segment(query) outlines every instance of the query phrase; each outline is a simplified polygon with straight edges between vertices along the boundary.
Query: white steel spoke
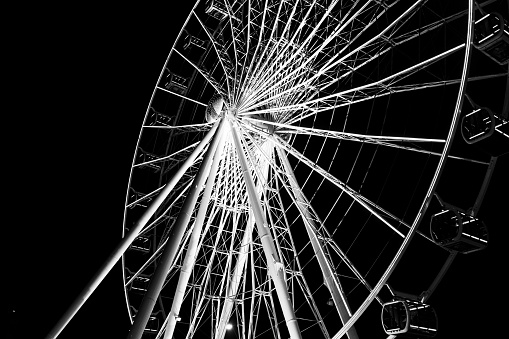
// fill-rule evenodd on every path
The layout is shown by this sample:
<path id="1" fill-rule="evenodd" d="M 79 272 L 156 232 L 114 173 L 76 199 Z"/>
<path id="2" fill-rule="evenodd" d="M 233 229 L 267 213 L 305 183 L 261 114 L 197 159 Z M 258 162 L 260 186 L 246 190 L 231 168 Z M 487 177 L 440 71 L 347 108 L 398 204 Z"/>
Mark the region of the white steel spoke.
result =
<path id="1" fill-rule="evenodd" d="M 319 76 L 342 62 L 349 57 L 353 55 L 372 43 L 384 35 L 388 31 L 391 29 L 408 15 L 413 12 L 416 7 L 426 0 L 418 0 L 396 19 L 379 33 L 360 46 L 354 49 L 348 53 L 344 55 L 338 54 L 329 59 L 326 64 L 318 70 L 317 74 L 314 75 L 308 79 L 300 82 L 295 86 L 289 88 L 285 90 L 274 96 L 268 98 L 264 100 L 259 101 L 255 104 L 247 107 L 242 107 L 242 109 L 247 110 L 251 110 L 260 106 L 268 103 L 278 97 L 289 92 L 297 90 L 300 87 L 311 85 L 313 81 L 317 79 Z M 259 97 L 263 97 L 267 93 L 262 93 Z M 338 55 L 342 56 L 335 60 Z"/>
<path id="2" fill-rule="evenodd" d="M 265 31 L 267 16 L 267 8 L 269 0 L 265 0 L 264 5 L 260 28 L 258 34 L 258 38 L 256 42 L 256 46 L 252 56 L 258 55 L 258 51 L 260 47 Z M 239 88 L 246 88 L 246 82 L 255 62 L 255 57 L 251 57 L 250 59 L 248 68 L 246 70 L 246 63 L 244 63 L 241 76 L 239 80 Z M 239 96 L 244 95 L 239 89 L 238 97 L 237 95 L 235 99 L 237 103 L 240 99 Z M 251 34 L 248 34 L 248 45 L 251 41 Z M 283 3 L 284 2 L 280 2 L 279 9 L 280 9 Z M 251 1 L 249 1 L 249 5 L 251 6 Z"/>
<path id="3" fill-rule="evenodd" d="M 379 142 L 420 142 L 443 143 L 446 141 L 442 139 L 421 138 L 409 137 L 389 136 L 367 135 L 361 134 L 327 130 L 315 128 L 311 128 L 292 125 L 269 121 L 265 123 L 293 131 L 299 134 L 312 135 L 343 140 L 348 140 L 373 143 L 377 144 Z M 243 119 L 255 122 L 257 120 L 245 116 Z"/>
<path id="4" fill-rule="evenodd" d="M 348 195 L 357 202 L 401 237 L 403 238 L 406 236 L 398 230 L 382 216 L 371 207 L 376 206 L 375 208 L 379 210 L 383 210 L 381 207 L 363 196 L 338 179 L 336 178 L 326 171 L 289 145 L 280 138 L 271 137 L 271 139 L 299 160 L 307 165 L 311 169 L 316 172 L 336 186 L 342 191 Z"/>
<path id="5" fill-rule="evenodd" d="M 371 291 L 371 286 L 359 272 L 344 253 L 335 242 L 330 234 L 308 200 L 305 197 L 299 186 L 296 182 L 295 178 L 293 178 L 294 183 L 292 183 L 292 177 L 288 173 L 286 167 L 279 168 L 260 147 L 256 145 L 259 151 L 264 157 L 292 200 L 292 204 L 298 208 L 303 220 L 313 233 L 313 237 L 323 242 L 332 248 L 341 259 L 349 268 L 359 280 L 363 284 L 365 285 L 368 291 Z M 275 146 L 277 153 L 284 164 L 286 156 L 280 147 Z M 380 210 L 390 216 L 394 219 L 402 223 L 404 222 L 383 209 L 382 209 Z M 244 134 L 250 138 L 253 138 L 247 133 Z M 370 201 L 365 199 L 366 202 L 370 203 Z M 410 226 L 405 223 L 405 226 L 410 227 Z M 381 300 L 378 301 L 382 304 Z"/>
<path id="6" fill-rule="evenodd" d="M 315 108 L 305 104 L 298 106 L 283 106 L 239 113 L 240 116 L 246 117 L 263 113 L 271 113 L 281 118 L 280 122 L 289 125 L 295 124 L 302 120 L 323 112 L 327 112 L 331 110 L 356 104 L 394 94 L 440 87 L 450 85 L 458 85 L 462 79 L 453 79 L 451 80 L 444 80 L 425 83 L 394 86 L 385 86 L 381 87 L 380 91 L 370 95 L 364 95 L 359 98 L 348 100 L 340 100 L 336 99 L 333 104 L 327 104 L 320 108 Z M 467 80 L 470 82 L 486 80 L 502 77 L 507 77 L 507 73 L 499 73 L 495 74 L 471 77 Z M 268 121 L 269 124 L 274 124 L 274 122 Z"/>
<path id="7" fill-rule="evenodd" d="M 200 73 L 203 78 L 219 93 L 226 97 L 227 97 L 227 93 L 224 91 L 222 87 L 208 72 L 201 68 L 186 57 L 176 49 L 174 47 L 173 51 L 180 56 Z"/>
<path id="8" fill-rule="evenodd" d="M 352 198 L 395 232 L 395 233 L 404 238 L 404 235 L 373 209 L 374 208 L 401 223 L 400 219 L 360 194 L 338 179 L 333 176 L 318 165 L 310 160 L 279 137 L 265 134 L 253 128 L 248 127 L 249 129 L 265 136 L 277 145 L 283 148 L 295 157 L 295 158 L 304 163 L 315 172 L 319 174 L 325 179 L 326 179 Z"/>
<path id="9" fill-rule="evenodd" d="M 238 73 L 236 86 L 234 94 L 233 102 L 238 102 L 241 91 L 240 87 L 241 89 L 242 79 L 247 75 L 245 74 L 246 64 L 248 61 L 249 51 L 251 46 L 252 34 L 251 30 L 253 25 L 252 19 L 254 21 L 251 5 L 251 1 L 247 1 L 248 6 L 247 11 L 247 21 L 246 28 L 247 26 L 246 44 L 245 53 L 240 71 Z M 266 7 L 266 1 L 265 4 Z"/>
<path id="10" fill-rule="evenodd" d="M 328 100 L 338 98 L 347 103 L 351 104 L 354 99 L 357 101 L 372 99 L 374 95 L 379 97 L 388 85 L 394 84 L 413 73 L 464 48 L 465 44 L 463 43 L 424 61 L 416 64 L 403 70 L 377 81 L 335 93 L 326 96 L 292 105 L 288 105 L 285 107 L 281 107 L 281 110 L 292 111 L 290 110 L 307 109 L 317 103 L 326 104 Z M 268 102 L 281 95 L 294 90 L 303 85 L 300 83 L 298 87 L 290 88 L 277 94 L 269 99 L 263 100 L 252 106 L 240 112 L 240 114 L 247 112 Z M 366 91 L 375 91 L 373 95 L 368 94 Z M 334 107 L 339 107 L 339 105 L 334 105 Z M 327 109 L 331 109 L 330 105 Z"/>
<path id="11" fill-rule="evenodd" d="M 466 15 L 467 11 L 465 10 L 449 16 L 448 18 L 441 19 L 414 30 L 404 33 L 398 36 L 393 36 L 396 32 L 395 30 L 389 37 L 385 38 L 383 42 L 390 42 L 390 46 L 382 50 L 378 51 L 372 56 L 371 56 L 366 60 L 354 66 L 350 66 L 350 70 L 342 73 L 341 76 L 337 77 L 326 83 L 322 83 L 322 86 L 318 89 L 323 90 L 344 78 L 346 78 L 356 71 L 390 51 L 396 47 L 417 38 L 421 38 L 425 34 L 429 33 L 449 22 L 453 21 Z M 377 46 L 380 42 L 373 43 L 373 49 L 376 50 Z M 397 92 L 397 88 L 391 88 L 391 92 Z M 448 82 L 446 79 L 442 82 Z M 437 81 L 437 83 L 441 83 L 442 81 Z M 457 83 L 458 79 L 454 81 Z M 365 53 L 369 56 L 369 53 Z"/>
<path id="12" fill-rule="evenodd" d="M 396 144 L 393 142 L 412 143 L 445 143 L 445 140 L 441 139 L 406 137 L 389 136 L 367 135 L 360 134 L 311 128 L 269 121 L 265 123 L 284 129 L 279 134 L 293 134 L 313 136 L 319 136 L 324 138 L 328 138 L 340 140 L 345 140 L 379 145 L 415 152 L 437 156 L 441 156 L 443 153 L 402 145 Z M 488 162 L 457 156 L 449 155 L 449 159 L 455 159 L 486 165 L 488 164 Z M 256 122 L 258 120 L 248 117 L 244 117 L 245 120 Z"/>
<path id="13" fill-rule="evenodd" d="M 160 126 L 148 125 L 144 125 L 143 128 L 154 129 L 172 130 L 176 130 L 183 133 L 190 132 L 201 132 L 209 130 L 212 125 L 212 123 L 203 123 L 199 124 L 186 125 L 174 126 Z"/>
<path id="14" fill-rule="evenodd" d="M 174 95 L 182 98 L 200 105 L 205 107 L 207 106 L 206 104 L 196 100 L 188 97 L 181 94 L 167 89 L 159 86 L 156 87 L 156 88 L 165 92 L 170 93 Z"/>
<path id="15" fill-rule="evenodd" d="M 208 38 L 211 42 L 214 49 L 218 57 L 218 59 L 225 74 L 226 79 L 227 83 L 228 96 L 231 98 L 230 88 L 234 88 L 233 87 L 231 76 L 231 63 L 227 54 L 223 47 L 211 34 L 197 14 L 194 9 L 192 12 L 206 34 Z"/>
<path id="16" fill-rule="evenodd" d="M 264 35 L 260 34 L 258 44 L 256 49 L 249 69 L 246 76 L 246 82 L 248 75 L 251 79 L 256 78 L 255 74 L 256 75 L 260 74 L 259 70 L 261 63 L 256 61 L 256 65 L 252 72 L 250 72 L 252 68 L 253 64 L 257 57 L 260 59 L 268 58 L 267 52 L 270 45 L 269 42 L 273 41 L 273 37 L 278 23 L 278 19 L 282 9 L 284 3 L 282 0 L 279 4 L 277 12 L 275 16 L 274 22 L 271 28 L 269 28 L 270 34 L 267 42 L 262 41 L 263 36 Z M 264 22 L 265 24 L 265 19 L 267 12 L 267 1 L 264 10 Z M 249 83 L 244 83 L 243 88 L 249 89 Z M 263 49 L 260 54 L 256 54 L 260 46 Z M 250 92 L 248 89 L 246 92 Z"/>
<path id="17" fill-rule="evenodd" d="M 240 40 L 238 35 L 242 34 L 242 31 L 238 32 L 234 32 L 236 31 L 233 21 L 237 21 L 233 19 L 236 19 L 232 10 L 229 0 L 223 0 L 229 14 L 228 19 L 229 26 L 231 30 L 232 36 L 232 43 L 234 51 L 234 74 L 236 78 L 238 75 L 238 66 L 239 62 L 240 46 L 238 46 Z M 235 96 L 237 83 L 233 83 L 231 89 L 232 90 L 228 89 L 229 93 L 229 97 L 232 102 Z M 234 23 L 237 24 L 237 22 Z"/>
<path id="18" fill-rule="evenodd" d="M 280 12 L 279 12 L 275 19 L 275 23 L 271 32 L 271 35 L 268 41 L 264 42 L 266 45 L 262 55 L 263 59 L 265 60 L 263 64 L 260 64 L 259 68 L 255 69 L 256 76 L 251 78 L 255 80 L 260 79 L 263 75 L 270 67 L 266 67 L 273 59 L 279 57 L 276 55 L 277 51 L 274 47 L 280 43 L 288 29 L 289 26 L 296 12 L 297 8 L 298 2 L 296 1 L 293 6 L 290 14 L 289 15 L 280 38 L 273 38 L 273 34 L 275 31 L 276 25 L 278 21 Z M 267 55 L 267 48 L 272 47 Z M 245 87 L 250 88 L 249 84 Z"/>

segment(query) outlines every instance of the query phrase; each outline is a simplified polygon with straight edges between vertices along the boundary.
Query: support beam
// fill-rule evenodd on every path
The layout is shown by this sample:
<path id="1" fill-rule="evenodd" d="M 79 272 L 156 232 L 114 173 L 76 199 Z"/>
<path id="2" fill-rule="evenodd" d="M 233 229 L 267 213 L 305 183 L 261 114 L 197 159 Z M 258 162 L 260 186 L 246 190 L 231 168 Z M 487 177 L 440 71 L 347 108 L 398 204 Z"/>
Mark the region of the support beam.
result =
<path id="1" fill-rule="evenodd" d="M 287 288 L 285 278 L 285 269 L 280 259 L 274 244 L 273 239 L 264 215 L 260 201 L 257 197 L 256 190 L 247 162 L 240 139 L 239 133 L 231 120 L 230 125 L 234 142 L 242 169 L 243 174 L 250 203 L 255 219 L 259 236 L 266 258 L 269 273 L 275 285 L 277 294 L 284 316 L 288 330 L 292 339 L 300 339 L 302 338 L 293 307 Z M 230 115 L 229 119 L 233 119 Z"/>
<path id="2" fill-rule="evenodd" d="M 341 287 L 340 283 L 334 270 L 331 266 L 326 257 L 322 242 L 317 237 L 314 230 L 318 229 L 308 208 L 309 204 L 298 184 L 296 178 L 285 153 L 276 145 L 279 158 L 284 168 L 288 178 L 300 212 L 304 222 L 307 233 L 324 278 L 342 322 L 344 324 L 351 318 L 351 312 L 346 297 Z M 359 338 L 353 325 L 347 333 L 348 338 L 355 339 Z"/>
<path id="3" fill-rule="evenodd" d="M 165 279 L 172 264 L 188 223 L 190 219 L 199 194 L 209 173 L 213 154 L 217 148 L 221 136 L 224 130 L 224 119 L 221 119 L 216 133 L 213 140 L 206 153 L 199 170 L 194 180 L 193 185 L 189 191 L 183 206 L 169 236 L 168 241 L 160 258 L 155 272 L 151 279 L 148 290 L 144 296 L 140 307 L 127 337 L 129 339 L 140 339 L 142 335 L 153 309 L 155 303 L 164 283 Z"/>
<path id="4" fill-rule="evenodd" d="M 47 336 L 46 339 L 53 339 L 57 337 L 85 302 L 95 290 L 134 240 L 160 206 L 165 200 L 187 170 L 194 162 L 203 149 L 209 142 L 216 131 L 218 124 L 215 124 L 209 131 L 204 138 L 198 145 L 188 158 L 182 165 L 177 172 L 165 186 L 149 207 L 145 211 L 138 221 L 124 237 L 109 256 L 105 262 L 64 314 L 59 321 Z"/>
<path id="5" fill-rule="evenodd" d="M 245 268 L 249 250 L 249 245 L 252 240 L 252 235 L 254 220 L 251 212 L 247 224 L 243 237 L 232 276 L 231 280 L 221 313 L 218 324 L 218 328 L 215 332 L 215 339 L 223 339 L 226 332 L 226 326 L 233 310 L 235 296 L 237 295 L 238 289 L 244 277 Z"/>
<path id="6" fill-rule="evenodd" d="M 214 185 L 217 172 L 223 149 L 224 139 L 223 135 L 218 135 L 221 139 L 215 152 L 212 164 L 203 195 L 202 196 L 200 206 L 194 223 L 194 227 L 191 235 L 183 264 L 181 269 L 179 278 L 172 304 L 168 317 L 164 339 L 172 339 L 177 320 L 183 300 L 186 288 L 195 263 L 199 238 L 202 232 L 203 225 Z"/>

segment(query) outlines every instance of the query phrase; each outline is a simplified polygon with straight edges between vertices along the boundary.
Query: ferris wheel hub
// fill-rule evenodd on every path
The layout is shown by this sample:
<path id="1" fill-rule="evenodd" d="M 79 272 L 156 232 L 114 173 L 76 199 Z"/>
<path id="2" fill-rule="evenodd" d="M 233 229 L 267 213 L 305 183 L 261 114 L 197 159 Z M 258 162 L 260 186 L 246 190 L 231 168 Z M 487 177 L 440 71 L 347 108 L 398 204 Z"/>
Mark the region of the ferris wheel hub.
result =
<path id="1" fill-rule="evenodd" d="M 225 101 L 221 95 L 219 94 L 214 94 L 208 103 L 205 114 L 206 120 L 209 123 L 216 121 L 221 115 L 222 117 L 226 104 L 225 106 Z"/>
<path id="2" fill-rule="evenodd" d="M 226 114 L 232 117 L 233 118 L 237 117 L 238 109 L 236 105 L 232 105 L 226 109 Z"/>

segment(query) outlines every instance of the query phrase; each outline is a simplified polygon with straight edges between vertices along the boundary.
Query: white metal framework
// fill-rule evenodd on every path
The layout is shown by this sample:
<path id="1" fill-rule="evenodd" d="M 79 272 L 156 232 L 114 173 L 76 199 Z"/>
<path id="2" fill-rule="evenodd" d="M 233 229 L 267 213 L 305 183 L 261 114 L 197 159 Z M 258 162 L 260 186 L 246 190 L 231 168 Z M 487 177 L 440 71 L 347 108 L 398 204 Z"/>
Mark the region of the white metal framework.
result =
<path id="1" fill-rule="evenodd" d="M 128 190 L 124 221 L 125 241 L 115 254 L 122 255 L 127 306 L 134 324 L 128 336 L 135 338 L 290 338 L 358 338 L 379 326 L 379 314 L 384 298 L 380 292 L 387 282 L 404 281 L 426 300 L 447 268 L 451 253 L 433 242 L 425 226 L 420 227 L 430 206 L 446 161 L 485 172 L 490 166 L 490 158 L 482 154 L 450 151 L 463 102 L 466 83 L 506 81 L 507 68 L 495 68 L 488 73 L 469 73 L 474 12 L 474 1 L 326 0 L 209 0 L 196 3 L 172 48 L 147 111 L 134 158 Z M 420 267 L 414 257 L 404 256 L 412 239 L 421 254 L 436 251 L 437 269 Z M 393 274 L 399 261 L 410 275 Z"/>

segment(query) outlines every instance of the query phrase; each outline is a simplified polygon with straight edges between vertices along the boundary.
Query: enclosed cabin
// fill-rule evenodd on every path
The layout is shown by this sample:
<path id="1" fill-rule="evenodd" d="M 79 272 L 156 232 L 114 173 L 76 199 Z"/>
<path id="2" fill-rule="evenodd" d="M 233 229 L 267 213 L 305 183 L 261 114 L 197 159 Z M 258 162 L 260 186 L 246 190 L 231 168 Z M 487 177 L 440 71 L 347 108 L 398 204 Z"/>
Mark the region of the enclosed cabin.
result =
<path id="1" fill-rule="evenodd" d="M 148 253 L 150 251 L 151 247 L 151 242 L 149 238 L 145 236 L 138 236 L 138 237 L 134 239 L 130 247 L 129 246 L 130 249 L 144 253 Z"/>
<path id="2" fill-rule="evenodd" d="M 204 40 L 200 39 L 197 37 L 188 33 L 185 38 L 185 43 L 183 47 L 185 50 L 192 49 L 198 49 L 205 50 L 206 48 L 206 43 Z"/>
<path id="3" fill-rule="evenodd" d="M 151 107 L 150 113 L 147 120 L 147 124 L 151 126 L 172 126 L 174 123 L 174 116 L 169 116 L 165 114 L 156 111 L 152 108 Z"/>
<path id="4" fill-rule="evenodd" d="M 224 2 L 215 0 L 209 0 L 206 2 L 206 6 L 205 13 L 221 21 L 227 18 L 228 16 L 228 12 Z"/>
<path id="5" fill-rule="evenodd" d="M 494 12 L 495 13 L 486 14 L 475 22 L 474 29 L 474 35 L 473 44 L 476 48 L 484 53 L 494 61 L 501 65 L 507 64 L 509 61 L 509 28 L 501 14 Z"/>
<path id="6" fill-rule="evenodd" d="M 472 111 L 464 116 L 461 121 L 461 131 L 463 139 L 469 144 L 474 144 L 492 156 L 498 156 L 509 153 L 509 121 L 501 117 L 494 114 L 489 108 L 483 107 L 475 107 Z"/>
<path id="7" fill-rule="evenodd" d="M 481 220 L 458 210 L 452 209 L 448 209 L 435 214 L 431 217 L 430 230 L 431 236 L 434 242 L 445 248 L 463 253 L 469 253 L 484 249 L 488 243 L 488 232 L 486 226 Z"/>
<path id="8" fill-rule="evenodd" d="M 262 132 L 261 136 L 257 133 L 252 134 L 255 139 L 260 138 L 264 138 L 263 134 L 274 135 L 278 135 L 285 143 L 290 143 L 292 136 L 292 131 L 282 128 L 277 127 L 273 122 L 273 117 L 269 114 L 264 113 L 260 114 L 252 114 L 247 117 L 249 118 L 245 120 L 251 127 L 257 130 Z"/>
<path id="9" fill-rule="evenodd" d="M 168 90 L 177 94 L 184 95 L 188 94 L 187 93 L 189 82 L 189 78 L 185 77 L 182 76 L 172 72 L 169 72 L 166 78 L 166 83 L 165 81 L 164 87 Z"/>
<path id="10" fill-rule="evenodd" d="M 434 337 L 437 332 L 437 319 L 435 311 L 431 306 L 415 300 L 407 299 L 398 299 L 384 304 L 382 308 L 382 313 L 381 315 L 383 327 L 386 334 L 391 335 L 396 335 L 403 338 L 421 338 Z"/>
<path id="11" fill-rule="evenodd" d="M 132 282 L 130 287 L 132 291 L 134 291 L 143 295 L 147 292 L 149 285 L 150 281 L 150 277 L 148 275 L 140 274 L 134 278 Z M 133 273 L 129 271 L 128 273 L 132 274 Z"/>

